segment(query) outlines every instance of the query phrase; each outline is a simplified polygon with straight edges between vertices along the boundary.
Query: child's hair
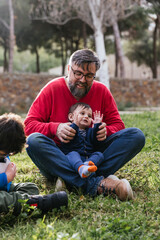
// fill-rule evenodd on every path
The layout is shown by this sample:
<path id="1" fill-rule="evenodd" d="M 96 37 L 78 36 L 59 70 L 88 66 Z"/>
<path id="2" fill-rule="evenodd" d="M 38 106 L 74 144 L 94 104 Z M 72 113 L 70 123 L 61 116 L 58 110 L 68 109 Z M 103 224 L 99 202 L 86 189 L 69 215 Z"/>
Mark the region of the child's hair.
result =
<path id="1" fill-rule="evenodd" d="M 16 153 L 21 152 L 23 148 L 26 141 L 26 139 L 24 131 L 24 127 L 23 122 L 20 116 L 13 113 L 6 113 L 0 116 L 0 150 L 4 151 L 6 155 L 7 154 L 12 153 Z"/>
<path id="2" fill-rule="evenodd" d="M 82 102 L 79 102 L 75 104 L 70 107 L 68 114 L 71 113 L 72 113 L 76 110 L 78 106 L 80 106 L 84 109 L 87 109 L 85 108 L 90 109 L 91 108 L 90 105 L 87 104 Z"/>

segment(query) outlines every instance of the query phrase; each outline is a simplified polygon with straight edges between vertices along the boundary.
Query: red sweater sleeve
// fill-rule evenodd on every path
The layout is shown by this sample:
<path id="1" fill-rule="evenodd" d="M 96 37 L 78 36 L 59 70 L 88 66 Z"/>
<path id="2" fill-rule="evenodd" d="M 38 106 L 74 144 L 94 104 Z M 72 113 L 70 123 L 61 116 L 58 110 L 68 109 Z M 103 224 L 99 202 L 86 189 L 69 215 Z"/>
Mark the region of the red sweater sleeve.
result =
<path id="1" fill-rule="evenodd" d="M 25 132 L 27 136 L 34 132 L 38 132 L 43 134 L 53 139 L 56 134 L 57 128 L 60 122 L 55 122 L 54 123 L 53 118 L 51 122 L 50 119 L 52 111 L 52 108 L 54 108 L 54 94 L 53 89 L 49 86 L 51 85 L 46 85 L 41 91 L 31 106 L 31 107 L 28 113 L 27 117 L 24 122 L 25 126 Z"/>
<path id="2" fill-rule="evenodd" d="M 104 111 L 103 117 L 104 115 L 103 120 L 107 125 L 106 127 L 107 131 L 107 136 L 109 136 L 116 132 L 117 132 L 125 128 L 125 126 L 122 120 L 118 111 L 116 103 L 111 93 L 108 89 L 105 89 L 104 95 L 103 96 L 104 100 L 102 101 L 103 103 L 103 113 Z"/>
<path id="3" fill-rule="evenodd" d="M 102 121 L 106 122 L 107 126 L 106 125 L 107 132 L 107 136 L 109 136 L 116 132 L 117 132 L 125 128 L 125 126 L 121 118 L 116 105 L 114 98 L 113 98 L 111 94 L 108 99 L 110 107 L 109 109 L 107 108 L 106 108 L 104 116 L 104 120 Z"/>

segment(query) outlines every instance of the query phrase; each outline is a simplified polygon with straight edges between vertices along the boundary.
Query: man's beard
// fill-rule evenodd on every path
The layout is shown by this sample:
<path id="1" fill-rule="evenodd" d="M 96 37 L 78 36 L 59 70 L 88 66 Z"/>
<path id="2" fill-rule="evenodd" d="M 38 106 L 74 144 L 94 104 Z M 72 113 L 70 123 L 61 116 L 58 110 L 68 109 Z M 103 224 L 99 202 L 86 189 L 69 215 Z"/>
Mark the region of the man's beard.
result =
<path id="1" fill-rule="evenodd" d="M 73 96 L 80 98 L 84 97 L 89 91 L 91 87 L 92 86 L 87 86 L 87 84 L 82 84 L 86 87 L 82 89 L 78 89 L 77 87 L 78 83 L 75 83 L 73 84 L 69 82 L 69 84 L 68 82 L 69 88 Z"/>

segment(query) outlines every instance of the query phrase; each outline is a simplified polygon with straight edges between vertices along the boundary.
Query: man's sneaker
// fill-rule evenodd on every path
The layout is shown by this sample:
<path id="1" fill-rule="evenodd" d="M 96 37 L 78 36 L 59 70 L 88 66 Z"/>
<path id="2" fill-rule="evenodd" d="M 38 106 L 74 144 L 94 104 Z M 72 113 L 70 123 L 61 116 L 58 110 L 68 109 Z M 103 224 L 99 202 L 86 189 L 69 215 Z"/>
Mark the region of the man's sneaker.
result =
<path id="1" fill-rule="evenodd" d="M 117 176 L 113 175 L 110 175 L 106 178 L 109 178 L 113 180 L 120 180 Z"/>
<path id="2" fill-rule="evenodd" d="M 31 198 L 26 202 L 31 206 L 35 206 L 40 209 L 45 213 L 46 212 L 53 209 L 53 208 L 57 208 L 58 209 L 62 206 L 68 206 L 68 197 L 66 192 L 65 191 L 62 191 L 51 194 L 45 195 L 35 195 L 31 196 Z"/>
<path id="3" fill-rule="evenodd" d="M 97 190 L 98 194 L 104 194 L 104 196 L 111 195 L 117 195 L 118 198 L 122 201 L 129 200 L 133 199 L 133 192 L 129 182 L 125 179 L 120 180 L 120 179 L 113 175 L 111 175 L 106 178 L 102 180 L 101 181 L 99 185 Z"/>
<path id="4" fill-rule="evenodd" d="M 58 176 L 55 186 L 55 190 L 56 192 L 61 191 L 65 191 L 67 188 L 65 183 L 63 179 L 59 177 Z"/>

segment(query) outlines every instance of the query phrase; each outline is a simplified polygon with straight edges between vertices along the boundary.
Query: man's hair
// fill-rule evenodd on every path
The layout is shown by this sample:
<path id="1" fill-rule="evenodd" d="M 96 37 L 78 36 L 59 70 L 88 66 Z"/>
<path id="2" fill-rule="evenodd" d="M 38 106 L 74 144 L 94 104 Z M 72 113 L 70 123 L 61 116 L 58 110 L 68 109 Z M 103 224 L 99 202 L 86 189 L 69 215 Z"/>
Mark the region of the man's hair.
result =
<path id="1" fill-rule="evenodd" d="M 5 154 L 21 152 L 23 148 L 26 141 L 26 139 L 24 131 L 24 127 L 23 122 L 20 116 L 13 113 L 6 113 L 0 116 L 0 150 L 5 152 Z"/>
<path id="2" fill-rule="evenodd" d="M 68 114 L 71 113 L 72 113 L 76 110 L 78 106 L 81 106 L 83 109 L 87 109 L 85 108 L 90 109 L 91 108 L 90 105 L 87 104 L 82 102 L 77 102 L 77 103 L 71 106 L 69 110 Z"/>
<path id="3" fill-rule="evenodd" d="M 81 49 L 83 50 L 78 50 L 74 52 L 71 56 L 69 60 L 69 65 L 72 65 L 72 63 L 76 64 L 77 66 L 82 67 L 83 70 L 84 68 L 84 64 L 88 63 L 87 70 L 88 68 L 91 63 L 95 63 L 96 68 L 96 72 L 100 67 L 100 61 L 96 53 L 93 51 L 89 49 Z"/>

